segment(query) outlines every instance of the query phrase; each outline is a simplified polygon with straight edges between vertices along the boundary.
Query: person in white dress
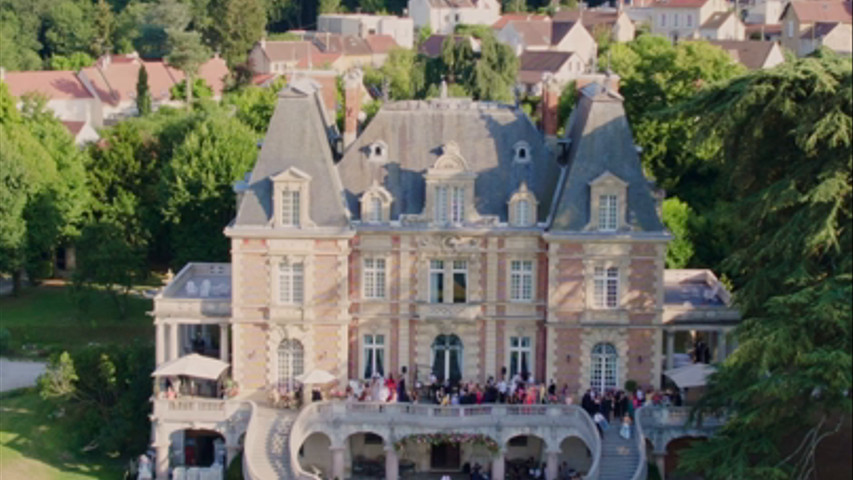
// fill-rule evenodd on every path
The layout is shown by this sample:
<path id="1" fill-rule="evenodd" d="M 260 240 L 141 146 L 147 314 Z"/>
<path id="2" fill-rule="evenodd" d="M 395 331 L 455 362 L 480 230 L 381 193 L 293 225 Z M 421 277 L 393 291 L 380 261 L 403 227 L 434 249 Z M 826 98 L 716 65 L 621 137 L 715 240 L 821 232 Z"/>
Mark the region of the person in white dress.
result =
<path id="1" fill-rule="evenodd" d="M 630 416 L 626 415 L 623 418 L 622 424 L 620 430 L 620 436 L 627 440 L 631 438 L 631 424 L 632 422 Z"/>

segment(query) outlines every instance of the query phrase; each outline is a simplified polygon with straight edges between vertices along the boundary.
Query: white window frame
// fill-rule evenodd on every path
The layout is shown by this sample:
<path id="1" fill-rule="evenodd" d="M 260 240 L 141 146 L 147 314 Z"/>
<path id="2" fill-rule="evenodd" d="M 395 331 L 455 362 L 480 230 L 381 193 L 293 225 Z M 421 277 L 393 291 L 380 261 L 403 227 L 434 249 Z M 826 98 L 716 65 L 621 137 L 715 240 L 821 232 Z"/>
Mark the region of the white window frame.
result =
<path id="1" fill-rule="evenodd" d="M 362 298 L 366 300 L 382 300 L 386 298 L 386 281 L 387 277 L 386 270 L 386 259 L 382 257 L 368 257 L 363 259 L 362 286 Z"/>
<path id="2" fill-rule="evenodd" d="M 674 28 L 678 28 L 679 26 L 679 13 L 678 15 L 677 13 L 673 15 L 673 26 Z"/>
<path id="3" fill-rule="evenodd" d="M 464 186 L 453 186 L 449 191 L 451 196 L 448 203 L 450 208 L 449 217 L 451 224 L 460 224 L 464 222 L 465 216 L 465 200 L 466 190 Z"/>
<path id="4" fill-rule="evenodd" d="M 594 267 L 593 278 L 593 297 L 594 307 L 600 309 L 616 309 L 620 307 L 620 271 L 619 266 L 598 266 Z"/>
<path id="5" fill-rule="evenodd" d="M 387 362 L 388 358 L 386 350 L 386 337 L 388 336 L 383 333 L 368 333 L 362 335 L 362 361 L 361 370 L 363 378 L 368 379 L 372 377 L 377 371 L 377 359 L 380 352 L 382 357 L 382 374 L 383 378 L 388 367 Z M 370 375 L 364 375 L 368 363 L 370 363 Z M 370 351 L 372 355 L 367 354 Z"/>
<path id="6" fill-rule="evenodd" d="M 514 335 L 509 337 L 508 345 L 507 366 L 508 375 L 511 380 L 516 373 L 522 374 L 521 366 L 523 357 L 527 356 L 527 371 L 528 375 L 533 376 L 535 371 L 535 361 L 533 345 L 533 337 L 529 335 Z M 512 372 L 512 359 L 513 355 L 518 355 L 518 360 L 517 364 L 519 369 L 517 372 Z"/>
<path id="7" fill-rule="evenodd" d="M 450 275 L 450 290 L 449 303 L 468 303 L 469 293 L 469 286 L 468 263 L 466 260 L 453 260 L 449 263 L 451 264 Z M 455 295 L 455 275 L 460 274 L 464 275 L 465 283 L 465 299 L 461 302 L 456 302 Z"/>
<path id="8" fill-rule="evenodd" d="M 441 224 L 446 224 L 449 218 L 448 203 L 448 195 L 449 187 L 446 185 L 435 185 L 435 222 Z"/>
<path id="9" fill-rule="evenodd" d="M 304 304 L 305 290 L 305 262 L 291 262 L 281 261 L 278 265 L 278 299 L 280 304 L 287 305 L 300 305 Z"/>
<path id="10" fill-rule="evenodd" d="M 685 15 L 686 23 L 686 27 L 692 28 L 693 26 L 693 18 L 692 14 L 687 14 Z"/>
<path id="11" fill-rule="evenodd" d="M 301 226 L 301 189 L 297 188 L 283 188 L 281 191 L 280 217 L 281 225 L 285 227 L 297 227 Z"/>
<path id="12" fill-rule="evenodd" d="M 382 214 L 383 209 L 382 200 L 375 196 L 370 199 L 369 212 L 369 222 L 374 223 L 381 223 L 383 215 Z"/>
<path id="13" fill-rule="evenodd" d="M 515 259 L 510 261 L 510 279 L 509 283 L 510 287 L 510 302 L 528 303 L 533 301 L 535 297 L 535 261 L 528 259 Z"/>
<path id="14" fill-rule="evenodd" d="M 614 389 L 618 388 L 619 371 L 619 356 L 618 351 L 615 346 L 610 343 L 604 342 L 594 345 L 591 351 L 590 387 L 597 392 L 602 393 L 609 389 Z M 612 376 L 607 374 L 612 372 Z"/>
<path id="15" fill-rule="evenodd" d="M 794 34 L 794 21 L 792 20 L 788 20 L 787 23 L 787 34 L 788 38 L 793 38 Z"/>
<path id="16" fill-rule="evenodd" d="M 446 280 L 445 261 L 440 259 L 429 260 L 429 273 L 428 278 L 429 292 L 428 303 L 446 303 L 446 297 L 445 293 L 447 281 Z M 434 285 L 433 278 L 434 275 L 440 275 L 441 280 L 438 285 Z"/>
<path id="17" fill-rule="evenodd" d="M 661 13 L 659 19 L 659 25 L 662 27 L 666 27 L 666 13 Z"/>
<path id="18" fill-rule="evenodd" d="M 614 193 L 601 193 L 598 197 L 598 229 L 601 231 L 610 232 L 617 231 L 619 224 L 618 220 L 619 212 L 619 196 Z"/>
<path id="19" fill-rule="evenodd" d="M 530 207 L 530 202 L 526 199 L 518 199 L 515 205 L 516 210 L 515 213 L 515 220 L 517 225 L 522 226 L 528 225 L 529 221 Z"/>

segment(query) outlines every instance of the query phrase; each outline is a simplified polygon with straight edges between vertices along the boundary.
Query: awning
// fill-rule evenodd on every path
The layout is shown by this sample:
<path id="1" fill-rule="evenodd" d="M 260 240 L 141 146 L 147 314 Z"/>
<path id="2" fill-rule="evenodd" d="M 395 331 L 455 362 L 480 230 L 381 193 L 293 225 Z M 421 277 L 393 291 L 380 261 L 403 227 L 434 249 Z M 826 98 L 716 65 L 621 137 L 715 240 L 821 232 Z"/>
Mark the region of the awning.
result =
<path id="1" fill-rule="evenodd" d="M 310 372 L 297 376 L 296 380 L 304 384 L 324 384 L 329 383 L 337 379 L 336 377 L 327 371 L 315 369 Z"/>
<path id="2" fill-rule="evenodd" d="M 187 376 L 210 380 L 217 380 L 224 371 L 229 367 L 228 363 L 221 361 L 217 359 L 193 353 L 170 361 L 163 364 L 152 373 L 152 377 L 177 376 Z"/>
<path id="3" fill-rule="evenodd" d="M 716 371 L 714 367 L 710 365 L 702 363 L 695 363 L 688 365 L 664 371 L 664 375 L 671 379 L 680 388 L 688 388 L 705 386 L 707 381 L 707 376 Z"/>

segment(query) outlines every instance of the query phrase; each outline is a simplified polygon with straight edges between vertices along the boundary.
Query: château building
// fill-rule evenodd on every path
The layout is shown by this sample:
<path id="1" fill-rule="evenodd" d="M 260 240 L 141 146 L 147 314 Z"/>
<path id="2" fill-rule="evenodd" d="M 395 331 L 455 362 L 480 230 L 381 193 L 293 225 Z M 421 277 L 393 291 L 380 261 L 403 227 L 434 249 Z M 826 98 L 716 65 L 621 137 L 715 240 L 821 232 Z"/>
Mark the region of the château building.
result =
<path id="1" fill-rule="evenodd" d="M 631 478 L 635 469 L 645 471 L 644 449 L 634 448 L 628 477 L 607 477 L 602 456 L 608 454 L 585 412 L 572 405 L 521 411 L 498 405 L 479 411 L 424 406 L 314 403 L 297 414 L 264 406 L 270 390 L 293 385 L 297 376 L 319 369 L 333 374 L 341 388 L 351 380 L 391 374 L 403 376 L 409 385 L 436 380 L 485 382 L 527 372 L 537 382 L 553 382 L 580 398 L 585 390 L 621 389 L 628 379 L 651 389 L 660 386 L 663 370 L 680 364 L 699 335 L 719 359 L 730 347 L 725 337 L 739 319 L 724 288 L 710 270 L 665 270 L 666 247 L 671 238 L 660 218 L 662 195 L 643 174 L 639 156 L 614 80 L 585 85 L 561 139 L 539 130 L 517 106 L 452 98 L 387 102 L 358 136 L 353 133 L 357 109 L 346 110 L 344 144 L 324 108 L 319 90 L 305 81 L 283 88 L 253 171 L 236 186 L 237 215 L 224 231 L 231 243 L 231 264 L 188 264 L 155 300 L 158 379 L 171 373 L 213 379 L 230 375 L 240 392 L 225 400 L 187 396 L 171 399 L 158 392 L 152 415 L 152 437 L 157 456 L 157 478 L 166 478 L 169 466 L 220 455 L 231 461 L 242 448 L 245 478 L 333 478 L 350 478 L 358 460 L 382 458 L 386 478 L 395 479 L 405 463 L 418 471 L 461 469 L 465 463 L 482 463 L 499 479 L 506 459 L 535 456 L 548 464 L 547 478 L 556 478 L 557 465 L 567 461 L 591 478 Z M 499 444 L 497 451 L 480 444 L 440 447 L 395 448 L 406 436 L 438 431 L 480 435 Z M 351 73 L 345 81 L 347 102 L 358 95 L 359 74 Z M 545 115 L 554 126 L 556 104 L 545 102 Z M 217 438 L 215 454 L 199 452 L 210 449 L 211 436 Z"/>

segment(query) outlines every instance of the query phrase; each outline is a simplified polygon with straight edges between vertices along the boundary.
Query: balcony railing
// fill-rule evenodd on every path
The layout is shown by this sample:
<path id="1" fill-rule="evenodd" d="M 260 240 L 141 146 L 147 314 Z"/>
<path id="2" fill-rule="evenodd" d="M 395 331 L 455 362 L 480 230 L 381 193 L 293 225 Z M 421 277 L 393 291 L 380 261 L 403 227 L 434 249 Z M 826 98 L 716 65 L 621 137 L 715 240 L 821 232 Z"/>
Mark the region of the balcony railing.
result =
<path id="1" fill-rule="evenodd" d="M 647 430 L 654 428 L 681 427 L 686 426 L 690 416 L 691 407 L 645 407 L 639 410 L 639 421 L 643 423 L 643 428 Z M 726 420 L 726 416 L 706 416 L 702 418 L 701 424 L 691 425 L 700 428 L 705 427 L 712 428 L 716 428 L 723 425 Z"/>
<path id="2" fill-rule="evenodd" d="M 241 402 L 229 402 L 225 400 L 196 397 L 184 397 L 176 399 L 154 399 L 154 418 L 169 421 L 182 421 L 191 422 L 195 421 L 208 422 L 214 422 L 223 421 L 231 417 L 241 406 Z"/>
<path id="3" fill-rule="evenodd" d="M 423 319 L 460 319 L 473 320 L 481 310 L 480 304 L 459 303 L 455 304 L 447 303 L 419 303 L 417 311 L 419 316 Z"/>

